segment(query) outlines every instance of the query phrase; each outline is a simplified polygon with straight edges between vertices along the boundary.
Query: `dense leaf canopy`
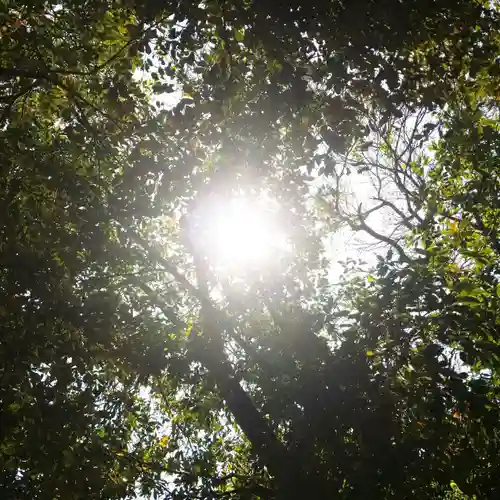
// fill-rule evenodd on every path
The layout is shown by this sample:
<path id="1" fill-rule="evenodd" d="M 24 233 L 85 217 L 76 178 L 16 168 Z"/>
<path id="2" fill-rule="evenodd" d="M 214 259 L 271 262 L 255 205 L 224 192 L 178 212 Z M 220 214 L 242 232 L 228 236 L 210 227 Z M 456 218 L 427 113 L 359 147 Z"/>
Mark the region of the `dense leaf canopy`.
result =
<path id="1" fill-rule="evenodd" d="M 500 339 L 500 165 L 500 16 L 498 3 L 475 0 L 327 0 L 319 1 L 207 0 L 203 1 L 65 0 L 57 2 L 0 0 L 0 491 L 3 499 L 250 498 L 497 499 L 500 495 Z M 336 255 L 330 246 L 346 232 L 367 238 L 370 253 Z M 223 219 L 243 197 L 247 211 L 214 245 L 214 218 Z M 264 233 L 251 231 L 267 224 L 272 235 L 262 258 L 254 258 Z"/>

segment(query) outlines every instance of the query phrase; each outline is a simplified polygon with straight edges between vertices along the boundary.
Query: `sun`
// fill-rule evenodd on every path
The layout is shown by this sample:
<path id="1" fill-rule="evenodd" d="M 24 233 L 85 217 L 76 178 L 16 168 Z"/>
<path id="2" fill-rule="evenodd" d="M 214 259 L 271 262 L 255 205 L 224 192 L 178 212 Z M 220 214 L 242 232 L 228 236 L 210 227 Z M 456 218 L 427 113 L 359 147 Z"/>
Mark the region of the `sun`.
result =
<path id="1" fill-rule="evenodd" d="M 276 221 L 275 213 L 269 203 L 265 203 L 262 199 L 254 200 L 240 196 L 207 207 L 205 230 L 205 250 L 212 263 L 217 266 L 221 266 L 240 269 L 251 268 L 268 264 L 280 249 L 284 248 L 286 240 Z"/>

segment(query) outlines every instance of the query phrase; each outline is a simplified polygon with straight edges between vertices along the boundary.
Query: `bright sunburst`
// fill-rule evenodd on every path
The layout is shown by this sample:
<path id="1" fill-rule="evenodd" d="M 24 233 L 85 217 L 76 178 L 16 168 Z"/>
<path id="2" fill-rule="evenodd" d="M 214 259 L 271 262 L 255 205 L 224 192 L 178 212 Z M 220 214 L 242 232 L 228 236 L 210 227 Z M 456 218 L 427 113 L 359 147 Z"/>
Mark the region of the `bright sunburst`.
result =
<path id="1" fill-rule="evenodd" d="M 209 208 L 206 214 L 206 250 L 212 260 L 217 264 L 234 268 L 245 268 L 257 265 L 264 265 L 272 259 L 278 249 L 285 247 L 285 238 L 273 216 L 272 210 L 261 200 L 252 200 L 242 197 L 237 197 Z"/>

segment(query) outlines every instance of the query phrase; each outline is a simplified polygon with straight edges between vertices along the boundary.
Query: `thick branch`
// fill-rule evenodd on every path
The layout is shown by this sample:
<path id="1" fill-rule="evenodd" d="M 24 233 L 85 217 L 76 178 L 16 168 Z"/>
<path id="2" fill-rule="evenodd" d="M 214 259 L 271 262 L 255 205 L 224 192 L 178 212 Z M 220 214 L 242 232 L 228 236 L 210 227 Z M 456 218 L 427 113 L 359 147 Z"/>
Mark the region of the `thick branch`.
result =
<path id="1" fill-rule="evenodd" d="M 285 446 L 276 436 L 268 423 L 256 408 L 248 394 L 244 391 L 223 352 L 213 349 L 213 344 L 201 355 L 200 360 L 208 369 L 214 378 L 220 392 L 236 421 L 251 443 L 258 455 L 276 478 L 284 497 L 289 493 L 296 491 L 298 478 L 298 468 Z M 172 313 L 160 297 L 147 284 L 136 281 L 154 304 L 162 310 L 167 317 L 172 317 Z M 212 338 L 221 337 L 215 321 L 204 318 L 202 335 Z M 176 318 L 175 325 L 188 328 L 180 319 Z"/>

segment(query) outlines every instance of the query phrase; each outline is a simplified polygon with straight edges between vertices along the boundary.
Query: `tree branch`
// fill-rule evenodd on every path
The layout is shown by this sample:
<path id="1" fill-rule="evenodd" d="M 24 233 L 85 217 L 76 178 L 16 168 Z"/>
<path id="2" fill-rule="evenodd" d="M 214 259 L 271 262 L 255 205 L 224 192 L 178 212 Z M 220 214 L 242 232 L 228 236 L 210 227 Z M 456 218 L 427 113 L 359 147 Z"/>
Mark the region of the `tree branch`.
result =
<path id="1" fill-rule="evenodd" d="M 283 443 L 278 439 L 263 416 L 258 411 L 250 397 L 243 389 L 222 351 L 218 351 L 214 349 L 209 349 L 200 357 L 200 361 L 206 366 L 214 378 L 220 392 L 227 404 L 236 421 L 251 443 L 257 453 L 275 477 L 283 492 L 290 492 L 296 489 L 298 484 L 302 485 L 300 470 Z M 146 293 L 152 302 L 163 311 L 167 317 L 171 317 L 172 313 L 165 304 L 159 295 L 146 284 L 138 280 L 134 280 Z M 212 338 L 220 337 L 220 333 L 215 330 L 216 325 L 212 322 L 204 321 L 202 334 Z M 174 324 L 183 327 L 183 322 L 176 317 Z"/>
<path id="2" fill-rule="evenodd" d="M 386 206 L 392 209 L 400 218 L 400 223 L 408 229 L 413 231 L 414 227 L 409 221 L 413 218 L 413 214 L 406 215 L 393 203 L 387 200 L 377 197 L 373 199 L 381 202 L 381 205 L 375 208 L 379 209 Z"/>
<path id="3" fill-rule="evenodd" d="M 374 238 L 380 241 L 385 243 L 394 249 L 400 256 L 401 260 L 407 263 L 411 263 L 412 261 L 407 255 L 399 244 L 395 241 L 388 237 L 377 232 L 366 223 L 362 213 L 361 212 L 361 203 L 358 208 L 358 214 L 359 226 L 354 225 L 354 223 L 350 222 L 351 228 L 356 230 L 361 229 L 365 231 L 369 234 Z"/>

